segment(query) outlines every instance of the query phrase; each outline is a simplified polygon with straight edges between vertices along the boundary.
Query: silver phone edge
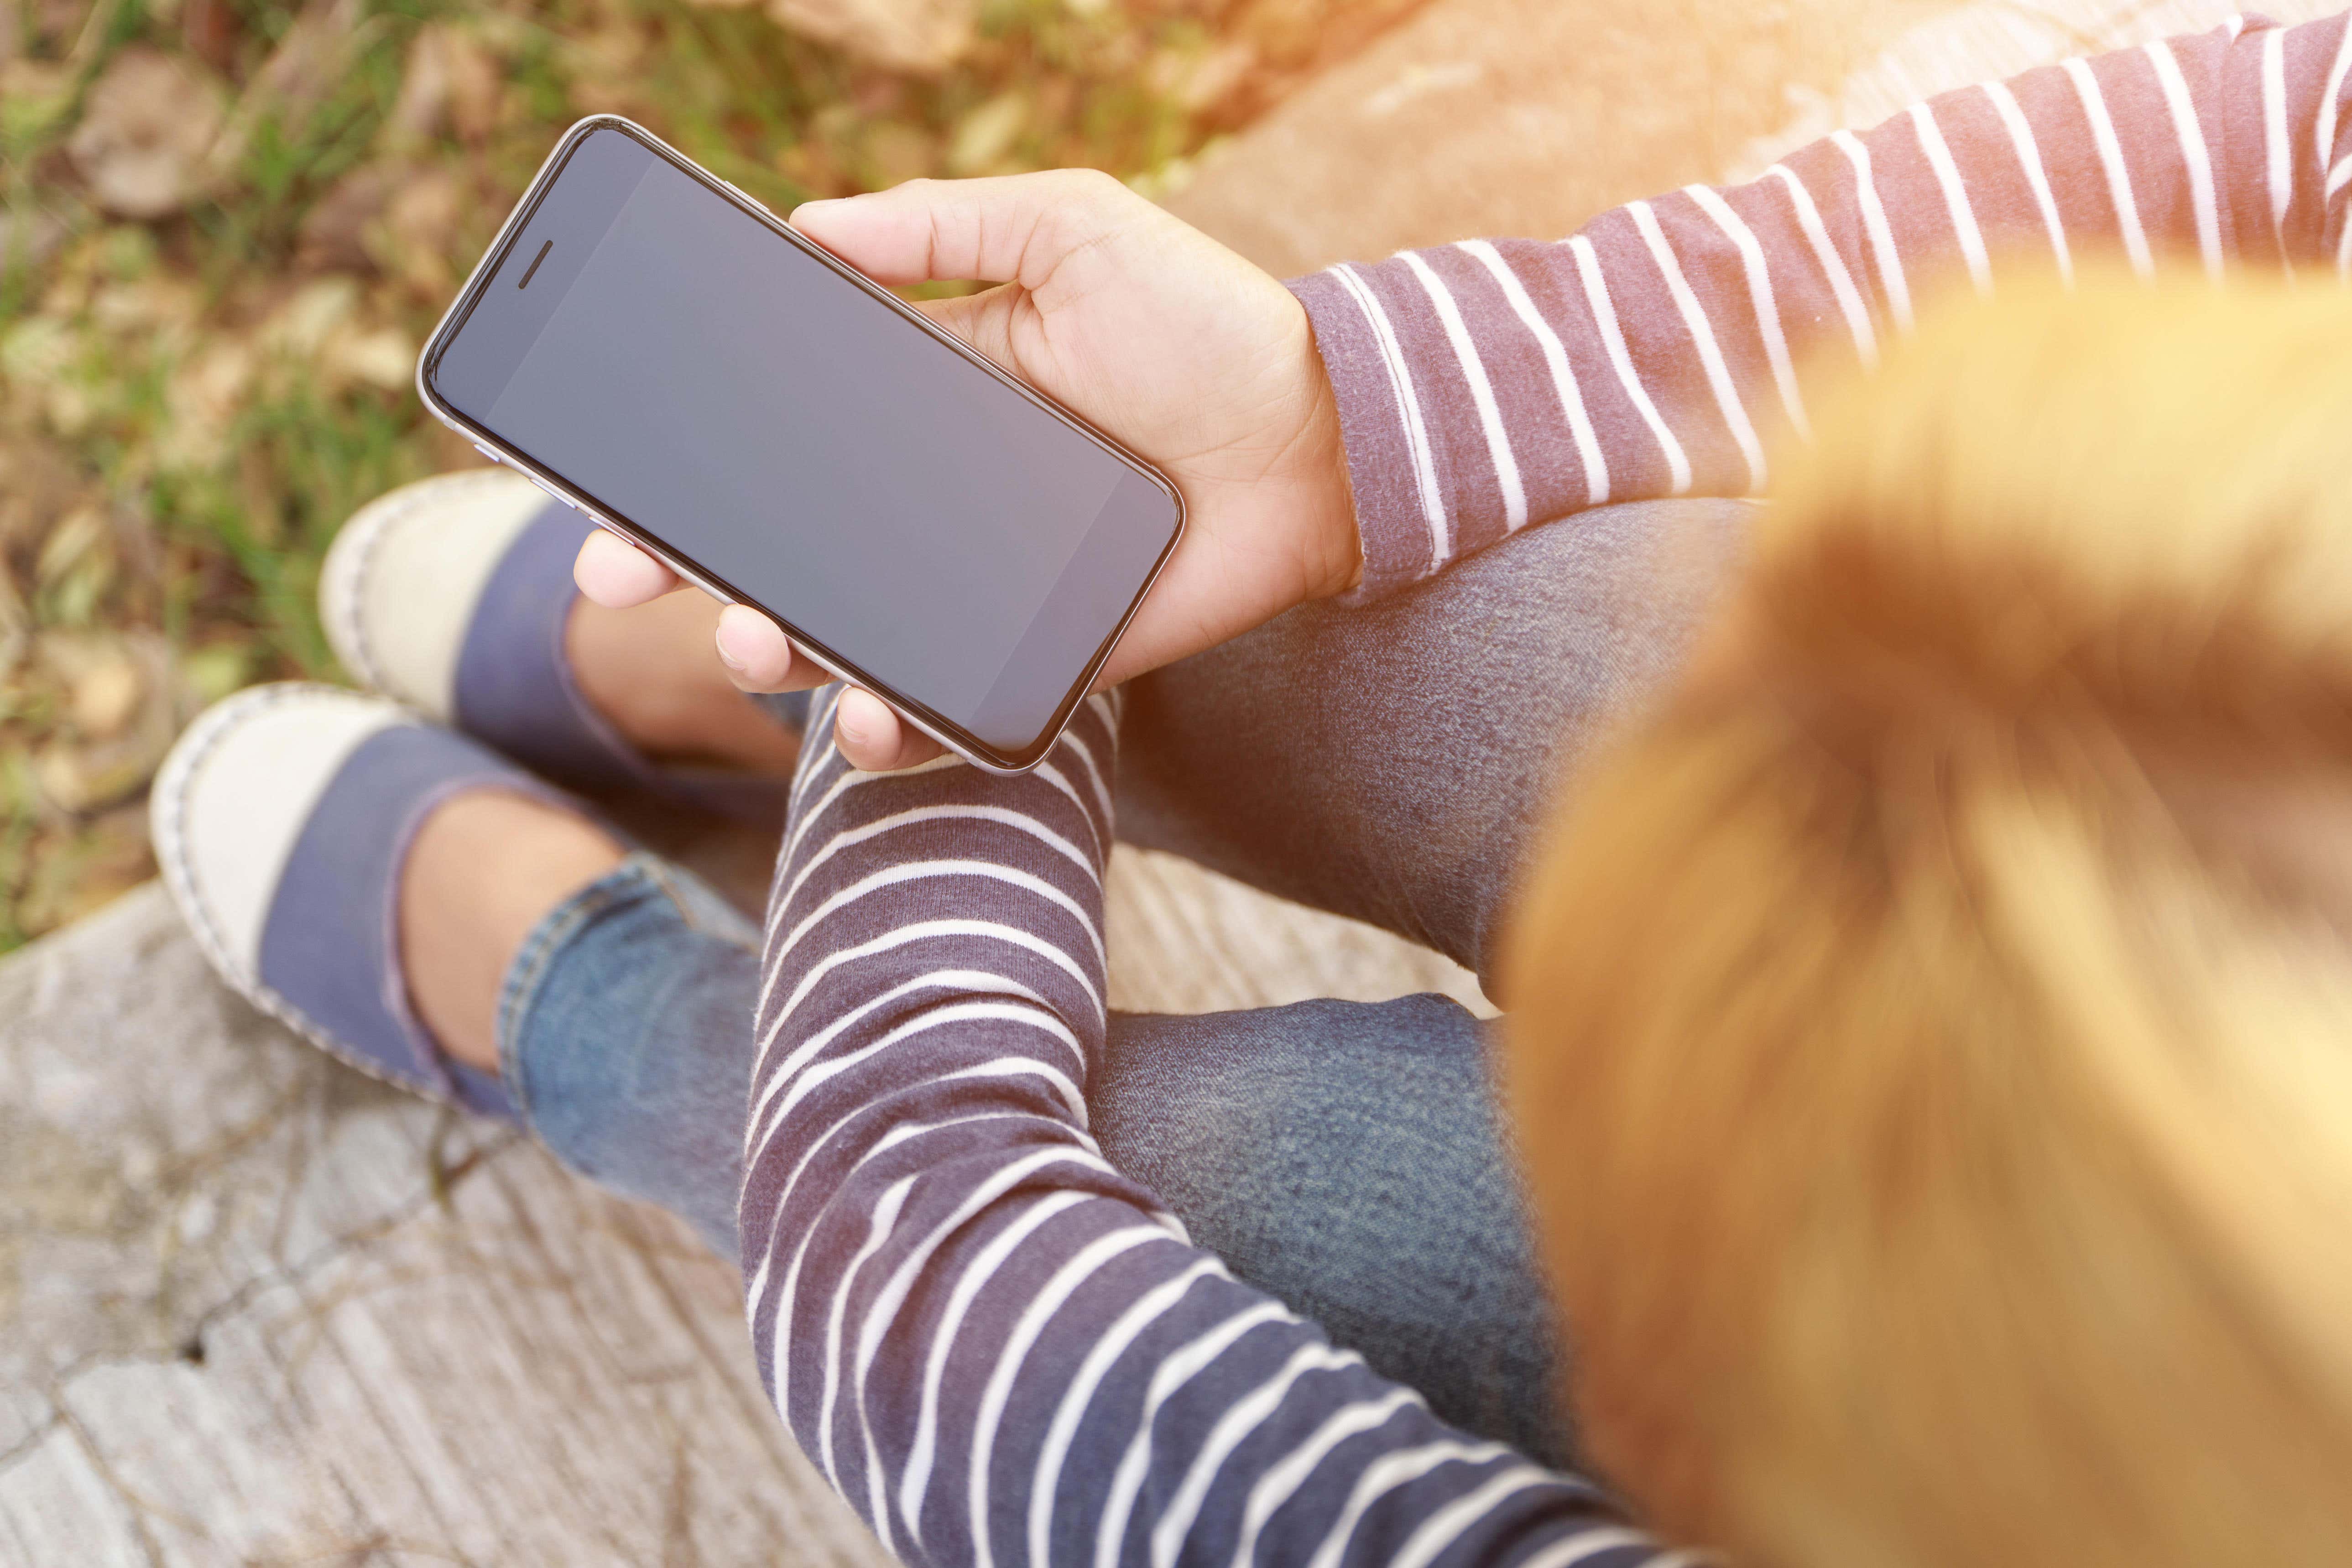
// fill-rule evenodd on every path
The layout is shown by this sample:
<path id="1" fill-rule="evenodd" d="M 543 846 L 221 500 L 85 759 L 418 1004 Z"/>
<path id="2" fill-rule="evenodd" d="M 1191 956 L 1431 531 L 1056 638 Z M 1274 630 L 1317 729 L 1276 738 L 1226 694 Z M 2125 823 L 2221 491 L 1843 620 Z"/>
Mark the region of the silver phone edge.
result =
<path id="1" fill-rule="evenodd" d="M 487 430 L 478 433 L 462 426 L 429 388 L 425 368 L 486 268 L 499 253 L 570 147 L 599 126 L 622 125 L 698 171 L 701 166 L 648 130 L 622 115 L 604 113 L 584 117 L 568 128 L 551 151 L 425 341 L 415 364 L 413 380 L 421 404 L 431 415 L 491 460 L 524 475 L 546 493 L 605 531 L 654 555 L 677 575 L 723 605 L 746 602 L 719 587 L 657 542 L 639 537 L 605 518 L 562 482 Z M 1094 695 L 1093 683 L 1181 542 L 1190 519 L 1182 494 L 1168 486 L 1177 508 L 1176 531 L 1118 625 L 1086 671 L 1087 690 L 1053 729 L 1032 763 L 1021 767 L 1008 766 L 981 756 L 915 713 L 876 693 L 898 717 L 975 768 L 996 776 L 1017 777 L 1033 771 L 1047 758 L 1084 703 Z M 844 683 L 867 687 L 785 632 L 795 652 Z M 760 217 L 783 227 L 783 219 L 740 188 L 714 174 L 709 176 Z M 949 344 L 971 357 L 975 352 L 950 338 Z M 982 360 L 987 368 L 1003 377 L 1001 368 Z M 773 616 L 757 605 L 749 605 L 762 615 Z M 1015 381 L 1017 389 L 1036 395 Z"/>

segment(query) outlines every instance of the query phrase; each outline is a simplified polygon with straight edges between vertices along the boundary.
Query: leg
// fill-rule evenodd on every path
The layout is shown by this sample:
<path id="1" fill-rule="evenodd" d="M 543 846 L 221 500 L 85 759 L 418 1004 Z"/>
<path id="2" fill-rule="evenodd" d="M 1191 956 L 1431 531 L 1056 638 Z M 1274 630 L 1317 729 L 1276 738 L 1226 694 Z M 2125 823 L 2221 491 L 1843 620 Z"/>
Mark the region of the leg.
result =
<path id="1" fill-rule="evenodd" d="M 1535 1263 L 1516 1166 L 1496 1121 L 1484 1026 L 1450 999 L 1424 994 L 1373 1005 L 1328 1001 L 1221 1015 L 1114 1016 L 1107 1059 L 1089 1093 L 1094 1130 L 1111 1162 L 1157 1192 L 1201 1244 L 1360 1353 L 1380 1373 L 1420 1390 L 1443 1418 L 1556 1464 L 1568 1460 L 1554 1310 Z"/>
<path id="2" fill-rule="evenodd" d="M 1560 779 L 1610 724 L 1654 693 L 1677 668 L 1686 641 L 1743 553 L 1749 503 L 1697 500 L 1619 505 L 1527 531 L 1395 599 L 1366 609 L 1304 606 L 1235 641 L 1135 682 L 1122 731 L 1120 832 L 1136 842 L 1173 850 L 1279 895 L 1384 926 L 1484 972 L 1522 849 Z"/>
<path id="3" fill-rule="evenodd" d="M 1203 1017 L 1120 1016 L 1088 1100 L 1106 1155 L 1160 1193 L 1172 1211 L 1239 1275 L 1281 1297 L 1388 1374 L 1421 1388 L 1445 1417 L 1544 1457 L 1560 1458 L 1549 1307 L 1532 1264 L 1517 1186 L 1492 1116 L 1480 1026 L 1447 1000 L 1417 996 L 1373 1007 L 1328 1002 Z M 691 877 L 640 854 L 565 900 L 542 921 L 512 965 L 498 1020 L 502 1076 L 525 1122 L 563 1162 L 606 1186 L 685 1215 L 723 1256 L 736 1256 L 736 1210 L 753 1043 L 747 1026 L 759 983 L 755 931 Z"/>

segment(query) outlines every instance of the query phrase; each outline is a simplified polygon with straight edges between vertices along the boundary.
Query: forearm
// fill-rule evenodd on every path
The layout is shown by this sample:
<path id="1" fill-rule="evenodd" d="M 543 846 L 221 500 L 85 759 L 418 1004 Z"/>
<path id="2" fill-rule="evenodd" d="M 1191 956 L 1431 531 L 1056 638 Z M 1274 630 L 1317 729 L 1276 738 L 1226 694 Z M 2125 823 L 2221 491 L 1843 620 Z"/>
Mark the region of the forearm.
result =
<path id="1" fill-rule="evenodd" d="M 1366 563 L 1358 599 L 1380 598 L 1526 526 L 1613 501 L 1760 491 L 1776 432 L 1807 432 L 1801 369 L 1817 354 L 1874 363 L 1885 335 L 1908 330 L 1916 303 L 1943 286 L 1990 289 L 2004 265 L 2071 272 L 2086 258 L 2116 254 L 2144 272 L 2171 258 L 2220 273 L 2233 263 L 2352 265 L 2352 113 L 2344 108 L 2352 40 L 2341 17 L 2290 29 L 2230 26 L 1943 95 L 1864 134 L 1843 132 L 1808 146 L 1750 184 L 1711 190 L 1701 185 L 1610 211 L 1565 241 L 1474 241 L 1328 269 L 1292 285 L 1307 308 L 1339 401 Z"/>
<path id="2" fill-rule="evenodd" d="M 1445 1429 L 1420 1403 L 1192 1247 L 1150 1195 L 1104 1163 L 1085 1130 L 1085 1086 L 1102 1047 L 1101 873 L 1109 839 L 1110 700 L 1097 698 L 1036 773 L 1003 780 L 953 763 L 896 775 L 851 774 L 824 745 L 803 769 L 772 904 L 742 1215 L 751 1323 L 762 1373 L 794 1434 L 892 1550 L 918 1563 L 1168 1563 L 1192 1552 L 1268 1563 L 1387 1562 L 1422 1551 L 1444 1563 L 1576 1562 L 1621 1568 L 1654 1552 L 1588 1486 Z"/>

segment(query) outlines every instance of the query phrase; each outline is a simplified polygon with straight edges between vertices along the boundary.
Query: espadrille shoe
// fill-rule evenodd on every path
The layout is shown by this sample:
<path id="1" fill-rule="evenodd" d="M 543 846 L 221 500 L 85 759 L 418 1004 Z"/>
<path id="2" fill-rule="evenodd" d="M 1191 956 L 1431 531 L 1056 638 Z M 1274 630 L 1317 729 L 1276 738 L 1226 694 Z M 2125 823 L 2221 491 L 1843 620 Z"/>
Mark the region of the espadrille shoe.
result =
<path id="1" fill-rule="evenodd" d="M 593 525 L 509 469 L 491 468 L 439 476 L 394 489 L 353 514 L 331 545 L 320 578 L 320 610 L 329 639 L 346 668 L 366 687 L 482 742 L 544 777 L 589 792 L 635 789 L 699 809 L 761 822 L 781 822 L 787 783 L 716 771 L 656 766 L 636 750 L 583 697 L 567 661 L 565 631 L 576 597 L 572 561 Z M 806 697 L 762 703 L 795 729 Z"/>
<path id="2" fill-rule="evenodd" d="M 152 840 L 170 894 L 214 967 L 238 993 L 346 1064 L 421 1095 L 511 1121 L 514 1110 L 499 1079 L 446 1057 L 414 1014 L 401 971 L 396 907 L 401 868 L 418 828 L 435 805 L 465 790 L 489 784 L 579 810 L 579 805 L 489 750 L 386 700 L 318 684 L 289 683 L 248 689 L 210 708 L 177 742 L 151 794 Z"/>

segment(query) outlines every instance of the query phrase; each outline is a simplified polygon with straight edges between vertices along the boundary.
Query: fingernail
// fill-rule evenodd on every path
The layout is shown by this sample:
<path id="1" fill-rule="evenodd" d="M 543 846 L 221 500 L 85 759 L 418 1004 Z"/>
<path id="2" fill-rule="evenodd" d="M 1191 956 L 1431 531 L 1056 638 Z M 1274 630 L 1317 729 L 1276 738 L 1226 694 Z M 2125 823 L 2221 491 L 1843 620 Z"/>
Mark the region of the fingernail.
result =
<path id="1" fill-rule="evenodd" d="M 744 663 L 733 655 L 726 646 L 722 633 L 716 640 L 716 650 L 721 664 L 731 672 L 743 673 L 746 668 Z"/>

